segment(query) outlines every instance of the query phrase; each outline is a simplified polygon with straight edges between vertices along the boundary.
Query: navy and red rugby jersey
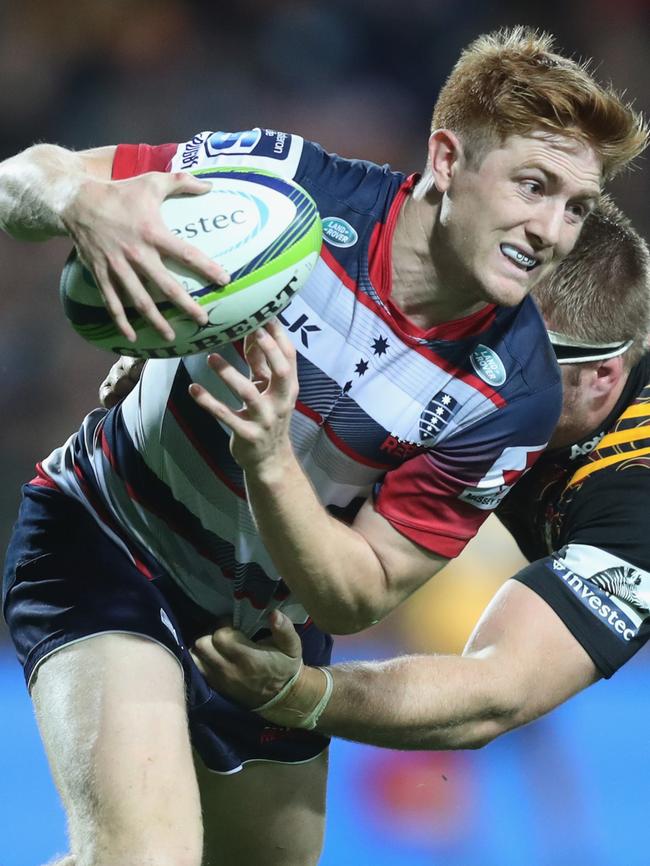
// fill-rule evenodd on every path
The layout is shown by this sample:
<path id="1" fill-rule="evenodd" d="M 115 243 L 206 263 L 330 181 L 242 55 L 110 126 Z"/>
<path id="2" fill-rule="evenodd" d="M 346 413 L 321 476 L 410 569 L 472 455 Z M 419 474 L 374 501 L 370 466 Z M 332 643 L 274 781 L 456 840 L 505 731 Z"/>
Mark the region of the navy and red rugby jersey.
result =
<path id="1" fill-rule="evenodd" d="M 253 166 L 296 180 L 315 198 L 323 221 L 324 241 L 321 256 L 305 287 L 280 317 L 297 350 L 300 390 L 290 430 L 295 453 L 324 505 L 342 519 L 351 520 L 363 501 L 373 495 L 375 508 L 403 535 L 443 558 L 456 556 L 503 497 L 544 448 L 560 413 L 560 375 L 541 319 L 531 299 L 509 309 L 490 306 L 473 315 L 423 332 L 391 303 L 391 240 L 399 211 L 416 180 L 368 162 L 340 158 L 297 136 L 260 128 L 240 133 L 202 132 L 186 143 L 160 146 L 121 145 L 115 155 L 113 176 L 117 180 L 150 170 L 188 170 L 219 165 Z M 147 362 L 139 384 L 117 409 L 90 413 L 79 432 L 41 464 L 45 476 L 88 508 L 119 544 L 153 557 L 194 601 L 216 614 L 233 613 L 236 624 L 250 634 L 260 627 L 268 610 L 279 606 L 297 623 L 307 616 L 280 577 L 258 535 L 246 500 L 242 472 L 229 453 L 229 432 L 199 408 L 187 394 L 189 382 L 198 381 L 224 401 L 233 399 L 206 365 L 205 354 Z M 247 370 L 237 346 L 228 344 L 221 354 L 243 372 Z"/>

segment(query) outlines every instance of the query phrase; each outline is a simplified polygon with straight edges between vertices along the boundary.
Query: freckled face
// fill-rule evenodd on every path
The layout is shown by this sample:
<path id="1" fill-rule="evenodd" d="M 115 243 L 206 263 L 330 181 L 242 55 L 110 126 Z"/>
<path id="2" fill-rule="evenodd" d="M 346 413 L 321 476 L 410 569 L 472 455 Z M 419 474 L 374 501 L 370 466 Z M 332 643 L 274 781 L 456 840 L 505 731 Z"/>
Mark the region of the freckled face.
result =
<path id="1" fill-rule="evenodd" d="M 509 137 L 502 146 L 488 152 L 478 167 L 469 168 L 461 156 L 454 166 L 448 188 L 444 191 L 439 218 L 439 251 L 445 281 L 451 281 L 472 300 L 511 306 L 520 302 L 530 291 L 574 246 L 586 216 L 595 207 L 600 194 L 601 164 L 594 150 L 590 146 L 562 136 L 535 133 L 530 135 Z"/>

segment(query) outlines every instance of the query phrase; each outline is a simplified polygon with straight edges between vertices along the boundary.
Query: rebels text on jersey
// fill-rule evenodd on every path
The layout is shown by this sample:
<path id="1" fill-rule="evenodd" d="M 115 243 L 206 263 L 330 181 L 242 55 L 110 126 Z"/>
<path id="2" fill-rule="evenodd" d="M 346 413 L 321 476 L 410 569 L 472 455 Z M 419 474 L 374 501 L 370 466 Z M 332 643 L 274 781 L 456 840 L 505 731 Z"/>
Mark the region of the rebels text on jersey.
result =
<path id="1" fill-rule="evenodd" d="M 116 180 L 151 170 L 179 170 L 223 165 L 259 167 L 296 180 L 316 199 L 325 234 L 321 256 L 308 282 L 280 317 L 297 350 L 300 391 L 290 429 L 294 451 L 324 505 L 343 520 L 351 520 L 363 501 L 372 495 L 376 509 L 403 535 L 442 557 L 455 557 L 507 492 L 543 449 L 559 415 L 561 395 L 559 373 L 538 312 L 530 299 L 511 309 L 488 307 L 469 317 L 422 332 L 391 303 L 391 240 L 397 217 L 416 180 L 367 162 L 343 159 L 293 135 L 260 129 L 235 134 L 203 132 L 182 145 L 122 145 L 117 149 L 113 173 Z M 43 462 L 42 470 L 60 489 L 84 503 L 119 543 L 144 560 L 148 552 L 198 604 L 217 614 L 235 612 L 235 623 L 251 634 L 261 623 L 266 610 L 280 605 L 296 623 L 307 617 L 281 579 L 260 540 L 246 500 L 242 472 L 229 453 L 229 433 L 188 397 L 188 383 L 198 381 L 226 402 L 234 399 L 208 369 L 203 354 L 177 359 L 148 361 L 138 386 L 114 411 L 92 413 L 75 436 Z M 246 372 L 240 344 L 230 344 L 221 352 L 229 362 Z"/>

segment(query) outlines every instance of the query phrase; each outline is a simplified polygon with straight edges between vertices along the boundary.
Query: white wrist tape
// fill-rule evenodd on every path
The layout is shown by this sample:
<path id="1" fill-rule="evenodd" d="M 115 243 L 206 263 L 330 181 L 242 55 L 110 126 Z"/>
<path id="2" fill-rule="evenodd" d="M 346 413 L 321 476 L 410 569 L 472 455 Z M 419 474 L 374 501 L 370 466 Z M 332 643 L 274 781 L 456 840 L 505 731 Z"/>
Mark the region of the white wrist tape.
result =
<path id="1" fill-rule="evenodd" d="M 271 708 L 281 701 L 290 690 L 301 674 L 303 667 L 303 663 L 301 659 L 299 668 L 285 684 L 276 695 L 260 706 L 253 708 L 253 712 L 262 712 Z"/>
<path id="2" fill-rule="evenodd" d="M 320 717 L 326 708 L 331 698 L 334 684 L 332 675 L 328 668 L 320 667 L 318 669 L 322 671 L 326 678 L 326 686 L 323 695 L 319 701 L 309 714 L 309 715 L 302 719 L 298 727 L 302 729 L 313 730 L 316 726 Z"/>

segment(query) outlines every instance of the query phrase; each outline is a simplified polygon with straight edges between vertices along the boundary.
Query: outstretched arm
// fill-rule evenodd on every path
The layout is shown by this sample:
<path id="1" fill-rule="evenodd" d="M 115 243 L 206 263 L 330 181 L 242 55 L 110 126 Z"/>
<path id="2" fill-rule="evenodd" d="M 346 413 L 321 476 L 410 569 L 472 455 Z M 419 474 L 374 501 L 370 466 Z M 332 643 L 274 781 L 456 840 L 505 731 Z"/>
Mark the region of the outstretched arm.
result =
<path id="1" fill-rule="evenodd" d="M 461 656 L 416 655 L 376 663 L 355 662 L 332 666 L 333 692 L 315 727 L 321 732 L 389 748 L 416 749 L 478 748 L 506 731 L 539 717 L 597 680 L 599 676 L 593 662 L 549 606 L 530 589 L 511 579 L 502 587 L 484 613 Z M 274 647 L 251 643 L 229 627 L 199 640 L 194 648 L 195 658 L 211 684 L 250 707 L 258 707 L 271 699 L 300 668 L 300 643 L 288 619 L 277 612 L 272 616 Z M 304 666 L 283 698 L 261 714 L 278 725 L 300 727 L 321 699 L 326 685 L 322 670 Z"/>
<path id="2" fill-rule="evenodd" d="M 110 181 L 115 147 L 106 147 L 80 152 L 73 152 L 57 146 L 40 143 L 0 164 L 0 228 L 18 239 L 39 241 L 58 235 L 70 235 L 83 260 L 93 272 L 108 309 L 122 333 L 130 339 L 135 339 L 135 334 L 125 315 L 124 302 L 133 306 L 146 317 L 166 339 L 173 339 L 173 330 L 157 309 L 147 289 L 148 282 L 155 284 L 167 298 L 202 324 L 206 322 L 206 314 L 164 267 L 162 257 L 169 257 L 221 284 L 229 280 L 223 269 L 198 250 L 173 235 L 165 226 L 159 212 L 160 205 L 168 196 L 205 193 L 209 186 L 189 174 L 152 172 L 126 181 Z"/>

